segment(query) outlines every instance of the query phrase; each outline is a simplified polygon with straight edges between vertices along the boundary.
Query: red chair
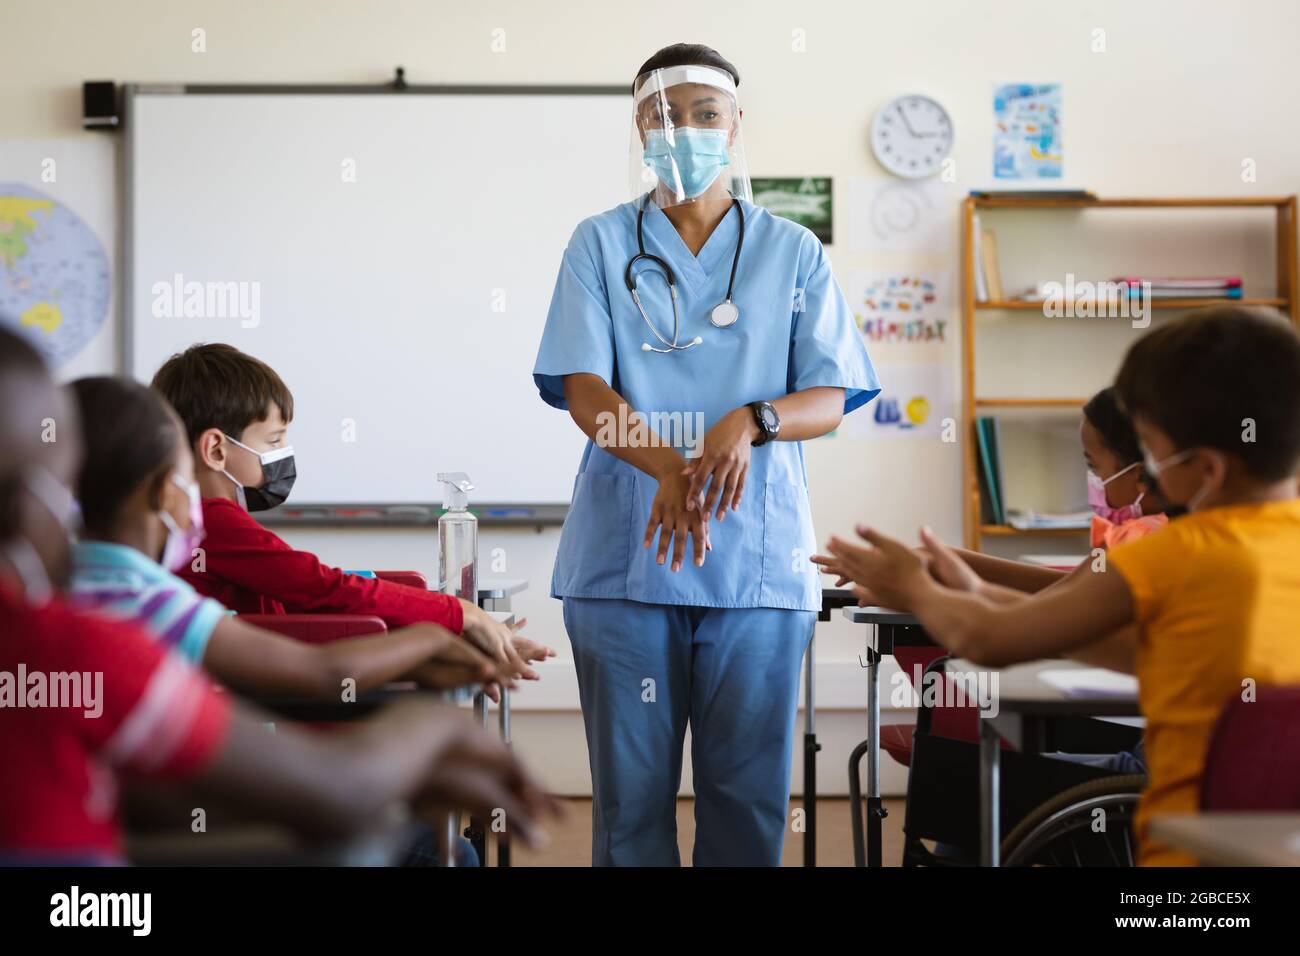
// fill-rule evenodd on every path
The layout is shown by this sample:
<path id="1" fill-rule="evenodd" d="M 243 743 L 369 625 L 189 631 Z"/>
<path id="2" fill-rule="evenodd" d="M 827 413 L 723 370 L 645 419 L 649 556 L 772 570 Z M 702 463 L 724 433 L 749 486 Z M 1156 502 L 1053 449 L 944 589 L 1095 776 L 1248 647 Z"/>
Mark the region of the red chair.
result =
<path id="1" fill-rule="evenodd" d="M 313 613 L 309 614 L 244 614 L 239 616 L 241 621 L 308 643 L 326 643 L 336 640 L 387 632 L 386 624 L 381 618 L 371 615 Z M 376 578 L 398 584 L 428 590 L 427 577 L 419 571 L 371 571 Z"/>
<path id="2" fill-rule="evenodd" d="M 387 631 L 386 623 L 379 617 L 367 615 L 333 614 L 242 614 L 237 618 L 241 621 L 306 643 L 319 644 L 354 637 L 383 633 Z"/>
<path id="3" fill-rule="evenodd" d="M 971 706 L 946 707 L 941 705 L 931 709 L 930 732 L 946 738 L 973 743 L 979 742 L 978 708 Z M 911 767 L 916 723 L 898 723 L 881 726 L 880 747 L 901 765 Z M 937 647 L 896 647 L 894 654 L 897 663 L 912 683 L 918 694 L 923 693 L 923 687 L 917 685 L 916 674 L 922 674 L 931 663 L 947 653 L 944 649 Z"/>
<path id="4" fill-rule="evenodd" d="M 428 581 L 425 575 L 416 571 L 387 571 L 375 570 L 374 574 L 376 578 L 394 583 L 417 588 L 423 590 L 429 590 Z"/>
<path id="5" fill-rule="evenodd" d="M 1255 701 L 1248 702 L 1235 697 L 1226 705 L 1216 725 L 1206 757 L 1201 784 L 1201 810 L 1228 810 L 1291 811 L 1300 810 L 1300 686 L 1260 686 Z"/>

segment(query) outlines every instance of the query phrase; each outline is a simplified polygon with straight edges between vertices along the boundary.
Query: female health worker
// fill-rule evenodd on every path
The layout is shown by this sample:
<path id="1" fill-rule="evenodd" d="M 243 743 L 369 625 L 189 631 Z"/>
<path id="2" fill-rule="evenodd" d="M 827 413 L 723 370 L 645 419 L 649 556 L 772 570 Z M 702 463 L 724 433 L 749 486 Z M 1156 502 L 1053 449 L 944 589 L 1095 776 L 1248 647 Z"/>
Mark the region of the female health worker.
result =
<path id="1" fill-rule="evenodd" d="M 741 133 L 737 69 L 707 46 L 679 44 L 663 49 L 641 67 L 633 84 L 632 201 L 580 222 L 565 250 L 533 374 L 544 401 L 569 413 L 588 438 L 558 549 L 551 594 L 561 599 L 575 660 L 593 780 L 593 864 L 598 865 L 677 865 L 676 807 L 685 730 L 691 726 L 696 825 L 695 865 L 778 865 L 783 845 L 800 667 L 821 601 L 813 529 L 801 442 L 827 433 L 880 391 L 875 372 L 822 246 L 809 230 L 752 205 Z M 666 423 L 668 436 L 645 426 Z"/>

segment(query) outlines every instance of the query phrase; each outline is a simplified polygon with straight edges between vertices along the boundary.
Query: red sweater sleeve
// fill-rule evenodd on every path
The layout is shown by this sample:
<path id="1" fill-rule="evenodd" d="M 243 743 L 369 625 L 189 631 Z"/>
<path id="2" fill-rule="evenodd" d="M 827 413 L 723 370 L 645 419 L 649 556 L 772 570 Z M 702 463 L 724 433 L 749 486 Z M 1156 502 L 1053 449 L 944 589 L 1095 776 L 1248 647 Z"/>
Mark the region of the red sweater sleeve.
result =
<path id="1" fill-rule="evenodd" d="M 202 543 L 207 567 L 201 572 L 186 571 L 183 576 L 206 594 L 221 594 L 217 581 L 279 601 L 290 612 L 309 613 L 328 612 L 377 615 L 393 628 L 421 622 L 435 622 L 459 634 L 463 626 L 463 613 L 459 600 L 449 595 L 351 574 L 321 563 L 312 553 L 295 550 L 234 503 L 221 499 L 205 499 L 203 505 L 206 535 Z"/>

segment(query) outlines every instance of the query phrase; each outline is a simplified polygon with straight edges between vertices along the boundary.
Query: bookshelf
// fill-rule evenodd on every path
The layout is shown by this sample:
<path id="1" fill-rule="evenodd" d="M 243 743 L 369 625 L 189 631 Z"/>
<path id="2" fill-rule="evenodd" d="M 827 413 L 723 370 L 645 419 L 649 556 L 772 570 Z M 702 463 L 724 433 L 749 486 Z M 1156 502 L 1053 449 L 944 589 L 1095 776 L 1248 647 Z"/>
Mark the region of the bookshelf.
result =
<path id="1" fill-rule="evenodd" d="M 1087 398 L 1017 394 L 1022 390 L 1000 382 L 983 389 L 977 380 L 976 339 L 981 323 L 1000 313 L 1012 315 L 1044 311 L 1043 302 L 1004 298 L 993 301 L 976 301 L 977 247 L 975 229 L 978 214 L 985 210 L 1015 210 L 1026 213 L 1102 209 L 1236 211 L 1273 211 L 1274 295 L 1245 297 L 1229 301 L 1240 305 L 1277 307 L 1295 324 L 1300 325 L 1300 278 L 1297 274 L 1297 197 L 1147 198 L 1024 197 L 974 196 L 964 199 L 961 218 L 962 246 L 961 301 L 962 307 L 963 419 L 966 430 L 962 467 L 963 510 L 966 547 L 979 551 L 984 537 L 1000 540 L 1048 537 L 1075 541 L 1086 540 L 1086 531 L 1051 529 L 1020 530 L 1008 525 L 990 525 L 981 521 L 979 473 L 980 465 L 976 419 L 980 417 L 1055 415 L 1082 407 Z M 1219 300 L 1165 298 L 1143 303 L 1152 310 L 1170 312 L 1198 308 Z M 1062 320 L 1043 317 L 1043 327 L 1035 327 L 1031 334 L 1051 335 L 1047 324 Z M 1066 349 L 1059 357 L 1070 358 Z"/>

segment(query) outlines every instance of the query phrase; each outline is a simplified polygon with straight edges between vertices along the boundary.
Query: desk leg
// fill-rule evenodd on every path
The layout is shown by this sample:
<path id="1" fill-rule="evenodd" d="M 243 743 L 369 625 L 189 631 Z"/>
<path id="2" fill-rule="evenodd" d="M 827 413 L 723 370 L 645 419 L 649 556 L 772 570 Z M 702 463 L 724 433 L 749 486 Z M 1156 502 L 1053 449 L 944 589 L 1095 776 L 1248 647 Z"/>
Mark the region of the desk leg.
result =
<path id="1" fill-rule="evenodd" d="M 816 754 L 820 749 L 815 732 L 814 675 L 815 653 L 815 635 L 810 639 L 805 658 L 805 724 L 803 762 L 804 771 L 803 798 L 805 829 L 803 840 L 803 866 L 816 867 L 816 819 L 817 807 Z"/>
<path id="2" fill-rule="evenodd" d="M 446 825 L 447 848 L 443 856 L 442 865 L 446 867 L 456 867 L 456 844 L 460 822 L 458 811 L 450 811 L 447 816 Z"/>
<path id="3" fill-rule="evenodd" d="M 867 867 L 882 867 L 882 820 L 884 813 L 880 793 L 880 704 L 879 700 L 880 680 L 879 670 L 881 658 L 877 650 L 878 645 L 873 639 L 873 646 L 868 649 L 868 743 L 867 824 Z"/>
<path id="4" fill-rule="evenodd" d="M 1001 744 L 1000 737 L 990 720 L 980 716 L 980 789 L 981 811 L 981 865 L 994 867 L 1000 866 L 1000 764 Z"/>
<path id="5" fill-rule="evenodd" d="M 473 847 L 482 867 L 487 865 L 486 849 L 487 845 L 486 824 L 480 817 L 471 815 L 468 826 L 463 834 Z M 488 719 L 488 702 L 485 694 L 481 691 L 474 696 L 473 707 L 475 718 L 481 726 L 486 728 Z"/>
<path id="6" fill-rule="evenodd" d="M 499 730 L 501 738 L 508 746 L 511 740 L 510 731 L 510 705 L 511 693 L 503 688 L 499 710 Z M 510 841 L 507 822 L 507 829 L 497 835 L 497 867 L 507 867 L 511 866 Z"/>

